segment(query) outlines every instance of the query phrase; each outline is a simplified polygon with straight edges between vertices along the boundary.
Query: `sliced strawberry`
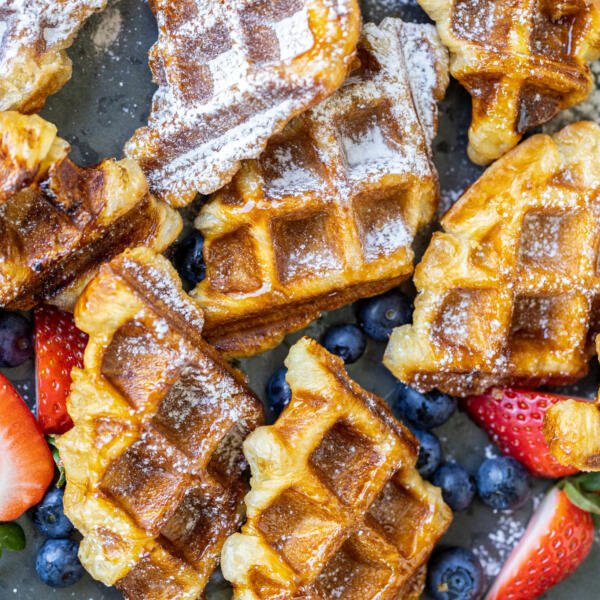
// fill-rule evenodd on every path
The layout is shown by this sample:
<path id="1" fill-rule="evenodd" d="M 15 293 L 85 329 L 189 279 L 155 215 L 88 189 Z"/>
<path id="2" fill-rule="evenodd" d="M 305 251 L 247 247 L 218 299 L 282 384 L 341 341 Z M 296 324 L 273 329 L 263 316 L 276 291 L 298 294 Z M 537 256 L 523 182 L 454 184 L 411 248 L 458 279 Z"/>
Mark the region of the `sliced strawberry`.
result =
<path id="1" fill-rule="evenodd" d="M 38 420 L 45 433 L 64 433 L 73 425 L 66 408 L 66 401 L 71 385 L 71 371 L 74 366 L 83 366 L 83 354 L 89 337 L 75 326 L 72 315 L 51 306 L 42 306 L 35 310 L 35 341 L 37 388 L 37 412 Z"/>
<path id="2" fill-rule="evenodd" d="M 539 477 L 557 478 L 577 473 L 575 468 L 562 466 L 551 454 L 543 433 L 544 415 L 550 406 L 567 398 L 567 397 L 549 393 L 508 388 L 510 389 L 494 389 L 486 394 L 470 397 L 462 401 L 466 411 L 477 424 L 482 427 L 503 453 L 511 456 L 527 467 L 531 473 Z"/>
<path id="3" fill-rule="evenodd" d="M 484 600 L 528 600 L 537 598 L 573 573 L 588 555 L 592 547 L 594 536 L 594 527 L 592 515 L 571 503 L 565 491 L 555 486 L 537 509 L 523 536 L 511 553 Z"/>
<path id="4" fill-rule="evenodd" d="M 54 463 L 52 454 L 34 417 L 25 403 L 6 379 L 0 373 L 0 521 L 9 521 L 17 518 L 26 510 L 40 501 L 51 482 L 54 474 Z"/>

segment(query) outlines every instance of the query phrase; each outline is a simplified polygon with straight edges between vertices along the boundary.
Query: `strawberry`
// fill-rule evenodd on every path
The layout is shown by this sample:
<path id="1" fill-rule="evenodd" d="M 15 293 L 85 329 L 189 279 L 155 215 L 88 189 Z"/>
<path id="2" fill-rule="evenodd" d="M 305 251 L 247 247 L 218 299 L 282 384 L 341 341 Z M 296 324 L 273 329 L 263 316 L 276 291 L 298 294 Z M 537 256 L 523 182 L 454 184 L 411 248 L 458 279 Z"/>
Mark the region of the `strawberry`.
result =
<path id="1" fill-rule="evenodd" d="M 34 417 L 17 392 L 0 373 L 0 446 L 2 453 L 0 460 L 0 521 L 9 521 L 17 518 L 26 510 L 41 500 L 54 475 L 54 463 L 52 454 Z"/>
<path id="2" fill-rule="evenodd" d="M 35 310 L 35 341 L 37 388 L 37 412 L 38 420 L 45 433 L 63 433 L 70 429 L 73 425 L 66 408 L 66 401 L 71 385 L 71 371 L 74 366 L 83 367 L 83 356 L 88 336 L 75 327 L 72 315 L 50 306 L 41 306 Z"/>
<path id="3" fill-rule="evenodd" d="M 463 401 L 463 407 L 473 420 L 482 427 L 503 453 L 511 456 L 527 467 L 532 474 L 539 477 L 557 478 L 577 473 L 575 468 L 562 466 L 551 454 L 543 433 L 544 414 L 551 406 L 567 397 L 544 392 L 510 389 L 494 389 L 484 395 L 469 397 Z"/>
<path id="4" fill-rule="evenodd" d="M 594 527 L 592 515 L 571 502 L 566 492 L 558 487 L 554 487 L 538 508 L 521 539 L 511 553 L 484 600 L 532 600 L 539 597 L 552 587 L 572 574 L 588 555 L 592 547 L 594 536 Z"/>

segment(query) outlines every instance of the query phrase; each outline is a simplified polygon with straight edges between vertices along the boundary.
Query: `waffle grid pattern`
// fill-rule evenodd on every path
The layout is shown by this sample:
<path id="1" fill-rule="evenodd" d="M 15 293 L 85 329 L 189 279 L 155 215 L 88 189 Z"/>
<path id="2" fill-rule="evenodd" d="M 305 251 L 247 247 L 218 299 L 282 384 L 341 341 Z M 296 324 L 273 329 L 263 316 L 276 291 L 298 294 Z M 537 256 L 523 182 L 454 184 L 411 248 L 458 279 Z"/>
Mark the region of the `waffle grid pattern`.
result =
<path id="1" fill-rule="evenodd" d="M 421 480 L 415 468 L 417 446 L 411 434 L 393 418 L 381 400 L 361 389 L 345 375 L 342 360 L 328 353 L 313 340 L 304 337 L 292 348 L 286 361 L 288 382 L 292 390 L 292 400 L 274 425 L 257 429 L 244 443 L 244 451 L 252 469 L 251 490 L 246 497 L 248 519 L 241 532 L 230 537 L 223 548 L 222 571 L 234 587 L 234 597 L 246 600 L 285 598 L 346 598 L 354 600 L 377 597 L 382 599 L 417 598 L 422 590 L 424 574 L 422 567 L 434 545 L 449 524 L 451 513 L 442 500 L 438 489 Z"/>
<path id="2" fill-rule="evenodd" d="M 436 101 L 443 96 L 447 83 L 447 57 L 431 26 L 405 24 L 397 19 L 386 19 L 379 28 L 367 23 L 358 51 L 361 66 L 332 97 L 290 123 L 282 133 L 274 137 L 259 160 L 246 162 L 233 182 L 204 206 L 196 223 L 205 238 L 206 279 L 193 292 L 206 310 L 206 338 L 229 354 L 251 354 L 276 344 L 286 333 L 301 328 L 325 310 L 332 309 L 361 297 L 378 294 L 400 283 L 412 273 L 412 242 L 417 231 L 433 217 L 437 201 L 437 175 L 431 161 L 429 145 L 437 126 Z M 419 68 L 413 68 L 412 60 L 419 60 Z"/>
<path id="3" fill-rule="evenodd" d="M 203 319 L 200 309 L 183 293 L 179 279 L 167 260 L 144 248 L 126 252 L 103 267 L 77 304 L 76 324 L 91 336 L 85 355 L 85 370 L 76 370 L 68 408 L 76 427 L 58 440 L 67 475 L 65 512 L 84 536 L 80 549 L 81 562 L 93 576 L 108 585 L 116 584 L 128 599 L 197 599 L 217 564 L 223 540 L 241 524 L 242 498 L 248 487 L 241 475 L 246 466 L 241 447 L 242 439 L 263 420 L 260 403 L 242 381 L 201 338 Z"/>
<path id="4" fill-rule="evenodd" d="M 517 144 L 525 131 L 548 121 L 560 111 L 584 100 L 592 88 L 593 79 L 587 63 L 600 57 L 600 5 L 597 0 L 503 0 L 492 2 L 485 0 L 419 0 L 420 4 L 437 24 L 440 37 L 452 54 L 450 69 L 452 74 L 471 94 L 473 101 L 473 115 L 469 135 L 469 156 L 477 164 L 486 164 L 498 158 Z"/>
<path id="5" fill-rule="evenodd" d="M 598 259 L 600 241 L 599 212 L 600 169 L 596 159 L 600 151 L 600 126 L 587 121 L 571 125 L 553 136 L 533 136 L 490 167 L 441 220 L 444 232 L 435 234 L 413 278 L 418 290 L 412 324 L 394 330 L 384 357 L 385 365 L 404 382 L 425 391 L 434 387 L 457 396 L 481 393 L 493 385 L 522 385 L 561 384 L 575 381 L 585 374 L 599 322 L 600 290 Z"/>
<path id="6" fill-rule="evenodd" d="M 179 2 L 156 0 L 151 3 L 159 24 L 159 39 L 150 51 L 150 66 L 160 87 L 154 98 L 148 127 L 138 130 L 126 146 L 126 152 L 140 162 L 155 193 L 173 205 L 182 206 L 192 201 L 197 192 L 208 194 L 218 189 L 228 182 L 239 167 L 239 160 L 257 157 L 272 134 L 283 127 L 291 118 L 334 91 L 346 75 L 359 33 L 359 12 L 356 0 L 207 0 L 184 0 Z"/>

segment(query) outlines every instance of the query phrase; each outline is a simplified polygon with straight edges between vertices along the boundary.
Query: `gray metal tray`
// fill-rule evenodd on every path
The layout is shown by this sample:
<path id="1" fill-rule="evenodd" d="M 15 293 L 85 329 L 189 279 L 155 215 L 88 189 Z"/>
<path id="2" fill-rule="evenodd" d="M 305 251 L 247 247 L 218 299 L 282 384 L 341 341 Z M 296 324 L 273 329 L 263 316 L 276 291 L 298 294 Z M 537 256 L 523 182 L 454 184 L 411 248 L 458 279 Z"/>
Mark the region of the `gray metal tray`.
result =
<path id="1" fill-rule="evenodd" d="M 138 126 L 145 125 L 154 88 L 147 64 L 147 50 L 156 38 L 156 25 L 145 0 L 118 0 L 110 2 L 107 10 L 89 20 L 70 52 L 74 65 L 73 78 L 59 93 L 50 98 L 42 114 L 57 125 L 61 136 L 72 143 L 74 161 L 91 164 L 106 156 L 120 156 L 123 144 Z M 511 548 L 520 537 L 535 505 L 539 502 L 550 482 L 539 481 L 534 482 L 532 500 L 515 514 L 494 513 L 477 501 L 465 512 L 457 515 L 443 543 L 463 545 L 475 549 L 491 582 Z M 454 81 L 441 108 L 440 134 L 433 146 L 442 186 L 442 208 L 446 209 L 482 171 L 466 158 L 466 133 L 470 118 L 470 99 Z M 65 590 L 54 590 L 39 582 L 33 567 L 35 553 L 43 541 L 32 529 L 29 517 L 20 520 L 27 534 L 27 550 L 21 553 L 5 552 L 0 561 L 0 600 L 68 599 L 87 600 L 105 600 L 121 598 L 120 594 L 85 576 L 81 582 Z M 474 472 L 484 457 L 497 453 L 486 436 L 461 413 L 457 413 L 448 423 L 436 431 L 442 441 L 446 457 L 456 459 Z M 360 384 L 387 399 L 393 396 L 396 381 L 381 364 L 384 344 L 370 342 L 364 356 L 347 370 Z M 596 543 L 590 557 L 574 576 L 553 589 L 543 597 L 554 600 L 594 600 L 598 598 L 597 581 L 600 558 L 600 543 Z M 263 397 L 265 383 L 272 371 L 280 366 L 291 344 L 300 337 L 301 333 L 290 336 L 276 349 L 240 363 L 254 390 Z M 363 19 L 378 22 L 385 16 L 400 16 L 413 21 L 425 21 L 426 17 L 412 0 L 363 0 Z M 33 362 L 5 372 L 32 406 L 34 401 Z M 325 315 L 302 333 L 318 338 L 328 324 L 355 320 L 352 306 Z M 598 387 L 598 369 L 593 364 L 591 374 L 583 381 L 562 391 L 593 397 Z M 596 100 L 563 115 L 562 120 L 586 117 L 600 121 L 600 103 Z M 228 587 L 217 574 L 207 590 L 208 600 L 229 598 Z"/>

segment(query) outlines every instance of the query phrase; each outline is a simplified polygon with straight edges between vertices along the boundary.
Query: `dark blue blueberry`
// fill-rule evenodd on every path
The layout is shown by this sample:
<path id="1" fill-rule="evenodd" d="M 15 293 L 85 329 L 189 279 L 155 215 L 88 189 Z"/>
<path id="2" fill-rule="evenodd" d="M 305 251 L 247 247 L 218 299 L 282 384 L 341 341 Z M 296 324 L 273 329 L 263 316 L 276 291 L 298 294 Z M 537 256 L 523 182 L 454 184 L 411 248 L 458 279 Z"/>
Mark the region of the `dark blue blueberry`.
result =
<path id="1" fill-rule="evenodd" d="M 362 330 L 355 324 L 341 324 L 332 326 L 326 331 L 322 339 L 322 344 L 328 351 L 341 357 L 345 363 L 353 363 L 363 354 L 366 346 L 366 337 Z"/>
<path id="2" fill-rule="evenodd" d="M 69 537 L 75 529 L 69 519 L 65 516 L 63 508 L 63 502 L 64 490 L 61 488 L 51 487 L 42 500 L 32 511 L 32 516 L 33 522 L 36 528 L 44 537 L 57 539 Z"/>
<path id="3" fill-rule="evenodd" d="M 200 283 L 205 277 L 206 273 L 205 265 L 202 253 L 203 249 L 204 241 L 202 234 L 198 230 L 193 230 L 179 245 L 175 253 L 174 260 L 175 266 L 181 277 L 194 284 Z"/>
<path id="4" fill-rule="evenodd" d="M 423 394 L 402 383 L 399 383 L 393 406 L 399 413 L 400 418 L 411 422 L 423 429 L 430 429 L 444 424 L 455 412 L 457 405 L 456 399 L 440 392 L 436 390 Z"/>
<path id="5" fill-rule="evenodd" d="M 482 597 L 485 586 L 485 575 L 477 557 L 469 550 L 458 547 L 451 547 L 435 554 L 429 563 L 427 579 L 427 590 L 434 600 L 477 600 Z"/>
<path id="6" fill-rule="evenodd" d="M 528 472 L 518 461 L 511 457 L 502 456 L 485 460 L 480 466 L 477 475 L 477 485 L 479 496 L 485 504 L 496 510 L 513 510 L 523 505 L 529 497 L 530 491 L 530 481 Z"/>
<path id="7" fill-rule="evenodd" d="M 266 386 L 266 392 L 271 411 L 274 418 L 277 418 L 282 411 L 289 402 L 291 398 L 291 389 L 285 378 L 287 371 L 287 367 L 281 367 L 274 372 L 270 377 Z"/>
<path id="8" fill-rule="evenodd" d="M 459 464 L 453 462 L 449 462 L 441 465 L 432 476 L 431 481 L 434 485 L 441 488 L 444 500 L 450 507 L 454 511 L 462 511 L 469 507 L 472 502 L 476 492 L 476 486 L 473 477 Z"/>
<path id="9" fill-rule="evenodd" d="M 430 478 L 439 466 L 442 460 L 442 452 L 441 445 L 438 438 L 433 433 L 415 428 L 412 431 L 419 442 L 420 446 L 417 464 L 417 468 L 420 474 L 426 479 Z"/>
<path id="10" fill-rule="evenodd" d="M 33 339 L 31 323 L 24 317 L 17 313 L 0 311 L 0 367 L 14 367 L 20 365 L 32 356 L 33 352 Z"/>
<path id="11" fill-rule="evenodd" d="M 390 338 L 391 333 L 394 328 L 411 322 L 413 307 L 411 301 L 403 294 L 395 289 L 382 295 L 375 297 L 363 300 L 358 303 L 358 318 L 363 329 L 368 336 L 377 341 L 386 341 Z"/>
<path id="12" fill-rule="evenodd" d="M 74 584 L 81 579 L 84 571 L 77 555 L 79 547 L 79 543 L 66 539 L 49 539 L 42 545 L 37 554 L 35 564 L 35 568 L 39 578 L 44 583 L 49 586 L 57 588 L 67 587 Z"/>

